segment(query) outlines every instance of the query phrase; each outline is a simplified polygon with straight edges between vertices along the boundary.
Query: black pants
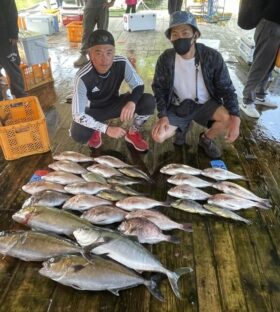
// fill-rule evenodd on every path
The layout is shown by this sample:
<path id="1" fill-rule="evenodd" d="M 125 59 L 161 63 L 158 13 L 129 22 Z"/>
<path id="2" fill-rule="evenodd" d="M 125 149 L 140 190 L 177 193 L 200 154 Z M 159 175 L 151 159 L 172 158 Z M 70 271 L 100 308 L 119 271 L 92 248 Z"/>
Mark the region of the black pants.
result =
<path id="1" fill-rule="evenodd" d="M 181 11 L 182 4 L 183 0 L 168 0 L 168 11 L 170 15 L 174 12 L 179 11 Z"/>
<path id="2" fill-rule="evenodd" d="M 117 118 L 120 116 L 122 109 L 127 102 L 129 94 L 124 94 L 119 97 L 111 100 L 110 102 L 104 103 L 101 106 L 99 102 L 98 107 L 90 108 L 86 108 L 85 113 L 93 117 L 96 121 L 104 122 L 110 119 Z M 154 114 L 155 104 L 155 100 L 153 95 L 146 93 L 144 93 L 138 102 L 136 106 L 135 113 L 141 116 L 145 115 L 145 116 Z M 83 144 L 87 143 L 94 131 L 93 129 L 84 126 L 77 123 L 73 121 L 70 129 L 71 137 L 76 141 Z"/>
<path id="3" fill-rule="evenodd" d="M 131 13 L 129 12 L 134 13 L 136 12 L 136 4 L 134 5 L 127 5 L 126 12 L 127 13 Z"/>
<path id="4" fill-rule="evenodd" d="M 4 69 L 7 75 L 9 76 L 10 82 L 11 93 L 17 98 L 26 96 L 26 93 L 24 89 L 24 84 L 22 75 L 19 67 L 20 61 L 20 59 L 17 46 L 13 45 L 8 42 L 1 42 L 0 57 L 0 64 Z"/>

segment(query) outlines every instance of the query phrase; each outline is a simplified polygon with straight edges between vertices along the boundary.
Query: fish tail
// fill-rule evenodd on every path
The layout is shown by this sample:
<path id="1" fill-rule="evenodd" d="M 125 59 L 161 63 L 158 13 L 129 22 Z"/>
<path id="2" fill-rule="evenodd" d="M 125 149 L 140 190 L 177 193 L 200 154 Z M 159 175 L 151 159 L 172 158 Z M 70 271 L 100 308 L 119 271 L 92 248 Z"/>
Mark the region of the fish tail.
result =
<path id="1" fill-rule="evenodd" d="M 160 301 L 163 302 L 164 302 L 164 298 L 160 291 L 158 284 L 158 283 L 160 280 L 160 278 L 161 274 L 156 274 L 152 276 L 150 280 L 146 285 L 151 294 Z"/>
<path id="2" fill-rule="evenodd" d="M 188 267 L 183 267 L 178 269 L 174 272 L 168 271 L 167 275 L 172 289 L 175 295 L 180 299 L 182 299 L 182 297 L 179 290 L 178 285 L 178 281 L 181 276 L 181 275 L 192 272 L 193 271 L 192 268 Z"/>
<path id="3" fill-rule="evenodd" d="M 241 218 L 240 221 L 241 221 L 248 225 L 251 225 L 253 222 L 247 219 L 243 218 Z"/>
<path id="4" fill-rule="evenodd" d="M 192 226 L 192 224 L 190 223 L 182 223 L 180 229 L 186 232 L 192 232 L 193 231 Z"/>
<path id="5" fill-rule="evenodd" d="M 262 202 L 257 202 L 256 201 L 255 206 L 262 209 L 268 209 L 271 208 Z"/>
<path id="6" fill-rule="evenodd" d="M 260 203 L 268 208 L 271 208 L 272 206 L 269 200 L 270 199 L 262 199 L 260 202 Z"/>
<path id="7" fill-rule="evenodd" d="M 178 244 L 180 243 L 180 239 L 178 237 L 170 235 L 166 235 L 167 241 L 171 243 Z"/>

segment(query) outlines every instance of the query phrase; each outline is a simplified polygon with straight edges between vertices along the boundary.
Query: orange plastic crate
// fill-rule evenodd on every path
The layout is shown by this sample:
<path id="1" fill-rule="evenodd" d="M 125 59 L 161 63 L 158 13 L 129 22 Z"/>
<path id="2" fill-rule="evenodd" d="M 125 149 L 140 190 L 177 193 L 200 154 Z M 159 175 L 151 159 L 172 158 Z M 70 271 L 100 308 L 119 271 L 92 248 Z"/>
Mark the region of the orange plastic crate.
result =
<path id="1" fill-rule="evenodd" d="M 69 42 L 78 43 L 80 43 L 82 39 L 83 31 L 83 22 L 81 21 L 73 21 L 66 26 L 67 30 L 67 38 Z"/>
<path id="2" fill-rule="evenodd" d="M 26 156 L 46 152 L 50 150 L 50 146 L 48 134 L 45 117 L 37 97 L 32 96 L 30 97 L 18 98 L 13 100 L 3 101 L 0 102 L 0 118 L 1 122 L 0 129 L 0 143 L 5 159 L 10 160 L 17 159 Z"/>
<path id="3" fill-rule="evenodd" d="M 48 62 L 40 64 L 35 64 L 31 66 L 27 66 L 26 64 L 21 64 L 20 67 L 22 74 L 26 91 L 28 91 L 35 88 L 45 84 L 53 81 L 52 71 L 51 68 L 50 59 Z"/>
<path id="4" fill-rule="evenodd" d="M 279 68 L 280 68 L 280 47 L 278 50 L 278 54 L 277 54 L 275 66 Z"/>
<path id="5" fill-rule="evenodd" d="M 18 15 L 18 21 L 17 19 L 18 24 L 18 28 L 21 30 L 24 30 L 28 29 L 26 27 L 26 23 L 25 16 Z"/>

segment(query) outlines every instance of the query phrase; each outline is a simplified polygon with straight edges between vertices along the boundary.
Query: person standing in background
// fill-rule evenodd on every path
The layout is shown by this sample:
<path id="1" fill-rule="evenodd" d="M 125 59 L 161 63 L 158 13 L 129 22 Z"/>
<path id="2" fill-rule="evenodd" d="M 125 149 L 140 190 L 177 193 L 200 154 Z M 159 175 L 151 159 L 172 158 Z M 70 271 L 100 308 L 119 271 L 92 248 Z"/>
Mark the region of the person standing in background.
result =
<path id="1" fill-rule="evenodd" d="M 168 11 L 170 16 L 173 12 L 177 11 L 181 11 L 181 7 L 182 7 L 183 0 L 168 0 Z"/>
<path id="2" fill-rule="evenodd" d="M 20 59 L 17 46 L 18 38 L 18 33 L 19 31 L 17 22 L 18 16 L 17 8 L 14 0 L 0 0 L 0 44 L 1 47 L 0 52 L 0 66 L 2 66 L 10 79 L 10 83 L 11 93 L 16 97 L 22 97 L 26 96 L 23 79 L 19 66 L 20 62 Z"/>
<path id="3" fill-rule="evenodd" d="M 127 15 L 129 13 L 136 13 L 136 8 L 137 0 L 126 0 L 125 2 L 127 6 L 126 11 Z"/>
<path id="4" fill-rule="evenodd" d="M 83 25 L 83 31 L 82 44 L 80 52 L 80 57 L 74 62 L 74 66 L 79 67 L 83 65 L 88 62 L 87 56 L 86 55 L 88 39 L 91 33 L 94 29 L 97 24 L 97 29 L 101 29 L 106 30 L 108 29 L 109 19 L 109 8 L 113 6 L 115 0 L 112 0 L 108 3 L 107 0 L 87 0 L 85 6 L 84 10 Z"/>
<path id="5" fill-rule="evenodd" d="M 275 64 L 278 50 L 280 46 L 280 0 L 263 0 L 261 13 L 262 13 L 261 19 L 256 28 L 254 36 L 255 44 L 255 49 L 253 57 L 253 62 L 251 66 L 245 87 L 243 91 L 243 103 L 240 104 L 240 109 L 248 116 L 254 118 L 259 118 L 260 115 L 256 108 L 255 104 L 257 104 L 273 108 L 278 106 L 266 100 L 266 91 L 268 87 L 268 81 Z M 248 16 L 252 13 L 248 10 Z"/>

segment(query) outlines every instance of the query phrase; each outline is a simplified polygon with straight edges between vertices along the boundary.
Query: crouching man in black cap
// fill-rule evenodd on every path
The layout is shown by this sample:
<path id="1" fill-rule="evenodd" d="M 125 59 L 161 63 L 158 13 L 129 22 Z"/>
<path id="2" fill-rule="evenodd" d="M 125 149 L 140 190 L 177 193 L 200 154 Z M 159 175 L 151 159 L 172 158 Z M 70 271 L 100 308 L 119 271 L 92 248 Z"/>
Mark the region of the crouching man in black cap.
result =
<path id="1" fill-rule="evenodd" d="M 195 18 L 190 12 L 174 12 L 170 18 L 170 24 L 165 34 L 173 45 L 173 49 L 166 50 L 158 59 L 152 87 L 156 98 L 159 119 L 153 128 L 152 132 L 152 136 L 155 141 L 160 143 L 176 134 L 175 144 L 183 145 L 185 141 L 185 135 L 189 127 L 192 120 L 208 128 L 207 130 L 200 135 L 199 144 L 210 158 L 220 158 L 221 152 L 213 139 L 219 135 L 224 134 L 226 141 L 230 143 L 234 142 L 239 135 L 239 127 L 240 123 L 238 102 L 236 93 L 229 76 L 227 68 L 219 52 L 196 42 L 196 39 L 200 36 L 200 32 L 197 26 Z"/>
<path id="2" fill-rule="evenodd" d="M 115 44 L 114 39 L 111 33 L 105 30 L 96 30 L 90 34 L 88 45 L 88 52 L 90 61 L 83 66 L 76 74 L 73 99 L 72 102 L 72 112 L 73 120 L 71 128 L 71 135 L 73 139 L 81 143 L 86 143 L 93 148 L 99 148 L 102 144 L 101 133 L 105 134 L 112 138 L 118 139 L 124 137 L 126 141 L 133 145 L 136 150 L 141 151 L 148 151 L 148 144 L 142 137 L 140 131 L 142 126 L 149 117 L 153 114 L 155 107 L 155 101 L 153 95 L 144 93 L 144 86 L 142 81 L 129 61 L 124 57 L 115 55 Z M 127 131 L 121 127 L 108 125 L 105 121 L 119 117 L 122 122 L 132 120 L 131 128 Z M 119 95 L 119 89 L 124 79 L 132 91 L 129 93 Z"/>

